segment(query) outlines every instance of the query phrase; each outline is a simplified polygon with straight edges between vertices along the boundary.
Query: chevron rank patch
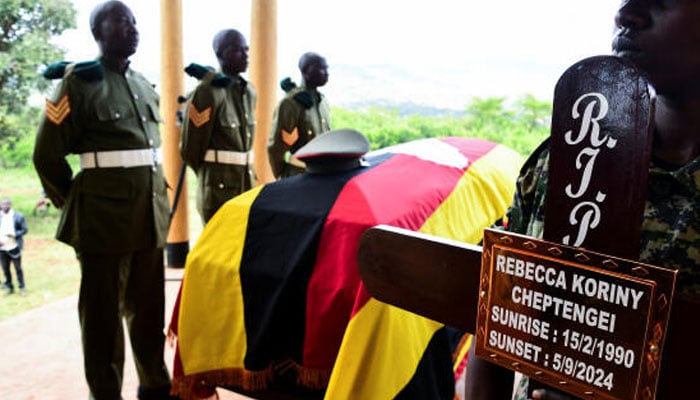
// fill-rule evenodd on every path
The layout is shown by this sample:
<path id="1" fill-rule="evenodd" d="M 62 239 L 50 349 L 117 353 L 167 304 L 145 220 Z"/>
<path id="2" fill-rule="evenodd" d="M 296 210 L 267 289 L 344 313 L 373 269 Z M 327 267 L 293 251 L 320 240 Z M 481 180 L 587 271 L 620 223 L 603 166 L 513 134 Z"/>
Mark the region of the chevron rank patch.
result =
<path id="1" fill-rule="evenodd" d="M 208 107 L 204 110 L 200 112 L 192 103 L 189 108 L 188 115 L 189 119 L 196 128 L 198 128 L 210 121 L 212 108 Z"/>
<path id="2" fill-rule="evenodd" d="M 283 128 L 281 132 L 282 140 L 287 146 L 291 146 L 295 143 L 296 143 L 299 138 L 298 127 L 295 127 L 292 132 L 287 132 Z"/>
<path id="3" fill-rule="evenodd" d="M 47 119 L 54 124 L 58 126 L 67 118 L 71 111 L 71 109 L 68 94 L 66 93 L 55 103 L 47 99 L 46 100 L 45 114 Z"/>

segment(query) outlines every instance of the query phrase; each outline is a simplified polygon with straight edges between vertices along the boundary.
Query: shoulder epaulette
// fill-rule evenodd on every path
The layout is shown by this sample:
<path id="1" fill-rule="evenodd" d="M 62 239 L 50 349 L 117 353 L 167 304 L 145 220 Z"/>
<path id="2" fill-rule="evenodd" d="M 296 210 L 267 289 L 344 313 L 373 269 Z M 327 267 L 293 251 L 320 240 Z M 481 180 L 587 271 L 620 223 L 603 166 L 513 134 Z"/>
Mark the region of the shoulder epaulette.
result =
<path id="1" fill-rule="evenodd" d="M 71 63 L 66 61 L 65 61 L 56 62 L 51 64 L 47 66 L 42 75 L 45 79 L 49 79 L 51 80 L 55 79 L 59 79 L 63 77 L 67 66 Z"/>
<path id="2" fill-rule="evenodd" d="M 232 81 L 230 77 L 225 74 L 220 72 L 216 74 L 214 68 L 209 66 L 205 66 L 195 63 L 191 63 L 185 68 L 185 72 L 189 75 L 199 80 L 202 80 L 210 74 L 215 74 L 211 80 L 212 86 L 219 87 L 227 87 L 231 85 Z"/>
<path id="3" fill-rule="evenodd" d="M 218 87 L 227 87 L 231 85 L 233 81 L 229 76 L 223 73 L 217 73 L 211 81 L 213 86 Z"/>
<path id="4" fill-rule="evenodd" d="M 102 80 L 104 77 L 104 73 L 102 65 L 99 61 L 87 61 L 78 63 L 73 67 L 72 74 L 77 76 L 83 80 L 87 82 L 92 82 Z"/>
<path id="5" fill-rule="evenodd" d="M 74 64 L 64 61 L 53 63 L 48 66 L 42 74 L 47 79 L 59 79 L 64 77 L 67 72 L 74 75 L 87 82 L 99 81 L 103 79 L 104 75 L 103 67 L 99 61 L 93 60 L 95 61 L 87 61 Z"/>
<path id="6" fill-rule="evenodd" d="M 312 96 L 308 91 L 302 90 L 292 96 L 295 100 L 307 109 L 310 109 L 314 104 L 314 100 Z"/>
<path id="7" fill-rule="evenodd" d="M 214 71 L 214 68 L 195 63 L 191 63 L 185 68 L 185 72 L 189 75 L 199 80 L 203 79 L 206 74 L 211 71 Z"/>
<path id="8" fill-rule="evenodd" d="M 297 87 L 296 83 L 289 77 L 287 77 L 280 81 L 280 86 L 282 90 L 286 93 L 293 89 Z"/>

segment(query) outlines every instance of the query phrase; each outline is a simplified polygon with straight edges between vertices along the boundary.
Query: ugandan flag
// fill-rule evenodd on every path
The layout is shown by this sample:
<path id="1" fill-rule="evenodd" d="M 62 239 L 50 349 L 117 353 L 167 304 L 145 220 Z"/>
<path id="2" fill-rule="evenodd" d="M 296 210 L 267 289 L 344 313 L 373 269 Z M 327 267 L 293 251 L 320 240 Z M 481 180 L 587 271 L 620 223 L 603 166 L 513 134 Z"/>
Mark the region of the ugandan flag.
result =
<path id="1" fill-rule="evenodd" d="M 463 369 L 465 337 L 438 323 L 371 299 L 361 283 L 355 255 L 361 234 L 371 226 L 386 224 L 471 243 L 480 242 L 483 229 L 503 216 L 512 199 L 515 180 L 522 160 L 516 152 L 490 141 L 467 138 L 422 139 L 367 154 L 367 166 L 336 174 L 303 174 L 258 187 L 227 202 L 208 223 L 187 259 L 183 282 L 172 325 L 179 338 L 173 382 L 176 393 L 186 398 L 200 386 L 237 388 L 249 392 L 263 389 L 283 380 L 301 388 L 325 390 L 327 399 L 407 399 L 412 398 L 453 399 L 456 373 Z"/>

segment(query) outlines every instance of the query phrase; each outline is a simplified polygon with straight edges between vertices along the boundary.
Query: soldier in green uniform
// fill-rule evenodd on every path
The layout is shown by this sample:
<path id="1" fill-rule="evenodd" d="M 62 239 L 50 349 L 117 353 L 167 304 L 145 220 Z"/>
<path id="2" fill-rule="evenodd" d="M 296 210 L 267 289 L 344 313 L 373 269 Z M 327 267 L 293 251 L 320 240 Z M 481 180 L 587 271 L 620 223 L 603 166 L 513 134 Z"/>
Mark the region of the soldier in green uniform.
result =
<path id="1" fill-rule="evenodd" d="M 650 264 L 664 266 L 680 270 L 675 295 L 697 300 L 700 295 L 700 42 L 700 2 L 689 0 L 658 2 L 642 0 L 627 0 L 622 2 L 615 18 L 616 31 L 612 46 L 614 55 L 631 60 L 646 74 L 656 93 L 654 137 L 641 235 L 639 260 Z M 508 216 L 508 230 L 541 238 L 544 228 L 544 209 L 548 170 L 549 145 L 546 141 L 533 153 L 525 164 L 518 179 L 515 199 Z M 513 372 L 473 356 L 472 349 L 467 370 L 467 399 L 512 399 Z M 536 399 L 561 400 L 575 397 L 555 390 L 535 388 L 531 396 Z M 527 378 L 519 382 L 516 399 L 526 399 Z"/>
<path id="2" fill-rule="evenodd" d="M 135 19 L 130 9 L 120 1 L 107 1 L 96 6 L 90 16 L 90 27 L 101 54 L 98 60 L 73 64 L 57 64 L 45 72 L 45 77 L 63 77 L 52 98 L 46 101 L 45 114 L 36 139 L 33 161 L 45 191 L 53 203 L 62 210 L 56 238 L 75 249 L 82 270 L 78 307 L 82 338 L 85 374 L 92 399 L 121 399 L 125 345 L 123 318 L 126 322 L 139 381 L 138 399 L 170 399 L 170 375 L 164 361 L 165 294 L 164 289 L 164 247 L 169 223 L 166 184 L 161 165 L 159 126 L 159 98 L 151 83 L 130 68 L 128 58 L 135 53 L 139 39 Z M 78 154 L 81 169 L 75 176 L 65 157 L 69 154 Z"/>
<path id="3" fill-rule="evenodd" d="M 213 41 L 213 48 L 220 65 L 221 72 L 206 70 L 201 74 L 201 81 L 192 94 L 188 103 L 183 124 L 180 149 L 183 159 L 197 174 L 198 180 L 197 199 L 197 207 L 202 219 L 205 224 L 227 200 L 251 188 L 254 181 L 252 153 L 252 144 L 254 139 L 256 94 L 253 86 L 239 75 L 248 69 L 248 45 L 243 35 L 238 30 L 228 29 L 217 33 Z"/>
<path id="4" fill-rule="evenodd" d="M 305 172 L 305 164 L 293 156 L 296 151 L 318 135 L 330 130 L 330 108 L 324 95 L 319 92 L 318 88 L 324 86 L 328 80 L 328 66 L 324 57 L 312 52 L 307 52 L 300 57 L 299 67 L 302 77 L 302 85 L 298 87 L 287 79 L 282 82 L 282 86 L 287 92 L 276 108 L 273 119 L 269 140 L 268 151 L 271 167 L 276 178 L 283 178 Z"/>

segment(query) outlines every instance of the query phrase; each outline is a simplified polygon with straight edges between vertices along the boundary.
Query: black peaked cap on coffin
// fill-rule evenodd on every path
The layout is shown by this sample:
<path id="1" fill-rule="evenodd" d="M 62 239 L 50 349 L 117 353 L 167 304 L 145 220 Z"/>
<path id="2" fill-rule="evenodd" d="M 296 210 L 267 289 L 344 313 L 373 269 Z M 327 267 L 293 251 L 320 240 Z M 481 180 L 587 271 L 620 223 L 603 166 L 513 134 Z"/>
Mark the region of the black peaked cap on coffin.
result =
<path id="1" fill-rule="evenodd" d="M 360 167 L 363 163 L 362 156 L 369 151 L 370 145 L 366 137 L 359 132 L 351 129 L 340 129 L 327 132 L 316 137 L 298 150 L 294 155 L 297 158 L 306 163 L 306 172 L 316 174 L 334 173 L 351 170 Z"/>

